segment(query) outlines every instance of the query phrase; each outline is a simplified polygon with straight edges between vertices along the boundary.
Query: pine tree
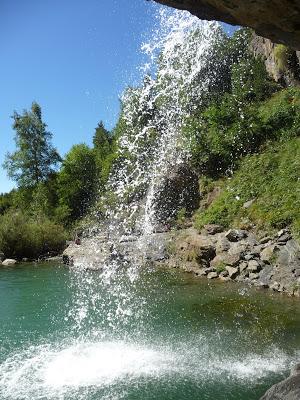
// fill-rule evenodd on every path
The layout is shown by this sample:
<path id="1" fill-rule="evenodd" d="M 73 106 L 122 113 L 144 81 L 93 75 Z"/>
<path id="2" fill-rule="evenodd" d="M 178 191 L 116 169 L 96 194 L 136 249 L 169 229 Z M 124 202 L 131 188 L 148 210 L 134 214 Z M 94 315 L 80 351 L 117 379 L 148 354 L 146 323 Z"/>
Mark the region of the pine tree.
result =
<path id="1" fill-rule="evenodd" d="M 7 153 L 3 166 L 7 171 L 10 178 L 16 181 L 19 187 L 32 187 L 46 180 L 53 172 L 61 159 L 57 151 L 51 144 L 52 133 L 47 130 L 47 126 L 42 120 L 42 114 L 41 107 L 35 102 L 33 102 L 30 111 L 24 110 L 22 116 L 15 111 L 13 117 L 13 128 L 15 131 L 15 141 L 17 149 L 14 153 Z"/>

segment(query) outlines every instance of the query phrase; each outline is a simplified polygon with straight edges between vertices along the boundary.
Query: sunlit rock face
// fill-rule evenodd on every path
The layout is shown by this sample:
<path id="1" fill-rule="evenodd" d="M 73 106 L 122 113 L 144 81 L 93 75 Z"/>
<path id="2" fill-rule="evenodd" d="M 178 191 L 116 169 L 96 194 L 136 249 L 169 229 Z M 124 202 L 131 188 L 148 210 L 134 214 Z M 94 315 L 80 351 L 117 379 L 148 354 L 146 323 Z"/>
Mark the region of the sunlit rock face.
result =
<path id="1" fill-rule="evenodd" d="M 254 34 L 250 44 L 250 48 L 255 57 L 259 57 L 263 59 L 265 63 L 266 69 L 270 77 L 275 81 L 282 84 L 282 86 L 300 86 L 300 52 L 282 46 L 274 43 L 270 40 L 266 38 Z M 280 54 L 280 49 L 282 50 L 284 54 Z"/>
<path id="2" fill-rule="evenodd" d="M 300 0 L 154 0 L 160 3 L 180 9 L 187 10 L 202 19 L 211 20 L 219 20 L 234 25 L 248 26 L 252 28 L 261 36 L 267 37 L 276 43 L 283 43 L 296 50 L 300 50 Z"/>

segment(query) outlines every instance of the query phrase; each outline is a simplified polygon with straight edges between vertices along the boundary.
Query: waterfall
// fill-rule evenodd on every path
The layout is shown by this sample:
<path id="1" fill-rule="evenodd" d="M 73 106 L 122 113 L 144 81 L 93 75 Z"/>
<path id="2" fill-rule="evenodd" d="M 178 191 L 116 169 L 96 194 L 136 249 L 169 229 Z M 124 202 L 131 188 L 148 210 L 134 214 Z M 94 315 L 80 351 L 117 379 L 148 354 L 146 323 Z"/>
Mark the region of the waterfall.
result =
<path id="1" fill-rule="evenodd" d="M 208 68 L 211 50 L 222 34 L 219 23 L 202 21 L 186 12 L 161 8 L 157 16 L 157 27 L 153 31 L 149 41 L 141 46 L 148 60 L 141 69 L 144 77 L 141 87 L 127 89 L 122 97 L 121 119 L 124 126 L 118 141 L 118 153 L 117 162 L 108 182 L 108 193 L 114 197 L 114 207 L 107 207 L 106 217 L 110 225 L 110 231 L 120 235 L 134 232 L 144 235 L 148 235 L 154 232 L 158 223 L 167 223 L 169 218 L 174 218 L 179 208 L 184 206 L 184 201 L 180 201 L 181 192 L 178 194 L 179 200 L 175 206 L 160 198 L 167 178 L 187 163 L 189 156 L 181 131 L 185 118 L 199 106 L 209 91 L 209 87 L 215 76 Z M 106 202 L 105 196 L 102 202 Z"/>

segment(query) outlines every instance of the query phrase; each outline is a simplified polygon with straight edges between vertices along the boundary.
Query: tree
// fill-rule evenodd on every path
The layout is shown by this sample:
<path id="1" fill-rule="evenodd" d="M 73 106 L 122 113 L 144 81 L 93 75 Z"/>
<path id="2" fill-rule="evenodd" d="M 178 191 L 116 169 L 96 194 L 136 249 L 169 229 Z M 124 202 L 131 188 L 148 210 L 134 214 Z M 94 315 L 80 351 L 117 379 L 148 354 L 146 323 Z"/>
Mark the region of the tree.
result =
<path id="1" fill-rule="evenodd" d="M 58 175 L 58 179 L 59 205 L 57 213 L 64 221 L 66 223 L 71 223 L 76 219 L 81 217 L 85 214 L 95 197 L 96 185 L 96 167 L 94 151 L 84 144 L 77 145 L 74 145 L 66 156 L 63 162 L 61 170 Z"/>
<path id="2" fill-rule="evenodd" d="M 14 153 L 7 153 L 3 166 L 7 171 L 10 178 L 16 181 L 19 187 L 32 187 L 47 179 L 61 160 L 57 150 L 51 145 L 52 133 L 47 130 L 47 126 L 42 120 L 42 114 L 41 107 L 35 102 L 33 102 L 30 111 L 24 110 L 22 116 L 15 111 L 13 117 L 13 128 L 16 132 L 15 137 L 15 141 L 17 149 Z"/>
<path id="3" fill-rule="evenodd" d="M 100 159 L 103 159 L 110 153 L 111 149 L 111 137 L 109 132 L 104 126 L 103 122 L 101 120 L 95 130 L 95 132 L 93 138 L 93 143 L 96 154 Z"/>

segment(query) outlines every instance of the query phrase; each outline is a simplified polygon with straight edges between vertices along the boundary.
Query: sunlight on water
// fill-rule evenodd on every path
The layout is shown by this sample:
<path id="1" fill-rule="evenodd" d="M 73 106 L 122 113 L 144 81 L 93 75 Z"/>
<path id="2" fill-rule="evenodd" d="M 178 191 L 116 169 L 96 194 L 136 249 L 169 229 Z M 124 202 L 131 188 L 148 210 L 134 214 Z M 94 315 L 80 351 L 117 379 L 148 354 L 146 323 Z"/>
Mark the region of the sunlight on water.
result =
<path id="1" fill-rule="evenodd" d="M 277 349 L 266 350 L 265 354 L 233 358 L 225 355 L 212 352 L 205 344 L 205 339 L 201 337 L 202 347 L 189 342 L 184 344 L 178 343 L 175 348 L 171 345 L 154 346 L 150 347 L 131 343 L 119 342 L 80 342 L 66 347 L 51 345 L 32 347 L 23 352 L 9 358 L 0 366 L 0 389 L 1 399 L 39 399 L 44 395 L 50 399 L 67 394 L 75 389 L 94 387 L 110 390 L 116 400 L 121 398 L 119 390 L 113 386 L 123 381 L 126 385 L 127 389 L 141 378 L 151 380 L 159 379 L 171 382 L 187 378 L 200 388 L 215 381 L 224 382 L 232 380 L 249 384 L 267 376 L 272 373 L 279 373 L 283 371 L 296 361 L 296 356 L 292 359 Z"/>

